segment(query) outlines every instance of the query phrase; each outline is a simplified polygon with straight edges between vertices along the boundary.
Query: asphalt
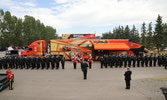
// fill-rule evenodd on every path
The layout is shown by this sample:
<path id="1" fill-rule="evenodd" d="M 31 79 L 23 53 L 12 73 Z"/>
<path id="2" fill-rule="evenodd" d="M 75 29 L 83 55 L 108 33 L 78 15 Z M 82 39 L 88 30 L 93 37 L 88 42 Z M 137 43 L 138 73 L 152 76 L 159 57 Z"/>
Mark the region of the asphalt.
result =
<path id="1" fill-rule="evenodd" d="M 87 80 L 83 80 L 83 74 L 80 68 L 80 64 L 77 64 L 77 70 L 73 69 L 73 65 L 72 62 L 65 62 L 65 69 L 51 70 L 52 69 L 46 70 L 47 69 L 41 70 L 43 69 L 37 70 L 25 69 L 21 70 L 19 69 L 15 70 L 15 69 L 12 70 L 15 75 L 14 90 L 9 90 L 8 88 L 0 92 L 0 100 L 165 100 L 164 96 L 159 88 L 166 85 L 167 81 L 154 81 L 150 79 L 155 78 L 167 77 L 167 71 L 162 67 L 135 68 L 131 68 L 132 72 L 131 90 L 125 90 L 124 72 L 127 70 L 124 68 L 106 68 L 100 69 L 100 62 L 93 62 L 93 66 L 92 69 L 88 69 L 88 76 Z M 5 73 L 7 70 L 0 70 L 0 73 Z"/>

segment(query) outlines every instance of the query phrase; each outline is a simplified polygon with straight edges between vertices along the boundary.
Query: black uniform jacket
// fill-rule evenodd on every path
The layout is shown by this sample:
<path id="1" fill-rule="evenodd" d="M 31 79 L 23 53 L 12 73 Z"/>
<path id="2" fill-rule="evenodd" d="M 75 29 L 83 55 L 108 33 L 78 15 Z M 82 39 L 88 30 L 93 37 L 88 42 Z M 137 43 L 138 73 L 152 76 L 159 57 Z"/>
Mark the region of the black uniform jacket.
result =
<path id="1" fill-rule="evenodd" d="M 87 63 L 83 63 L 81 67 L 82 71 L 87 71 L 88 64 Z"/>
<path id="2" fill-rule="evenodd" d="M 131 76 L 132 72 L 130 71 L 126 71 L 124 75 L 125 76 L 125 80 L 131 80 Z"/>

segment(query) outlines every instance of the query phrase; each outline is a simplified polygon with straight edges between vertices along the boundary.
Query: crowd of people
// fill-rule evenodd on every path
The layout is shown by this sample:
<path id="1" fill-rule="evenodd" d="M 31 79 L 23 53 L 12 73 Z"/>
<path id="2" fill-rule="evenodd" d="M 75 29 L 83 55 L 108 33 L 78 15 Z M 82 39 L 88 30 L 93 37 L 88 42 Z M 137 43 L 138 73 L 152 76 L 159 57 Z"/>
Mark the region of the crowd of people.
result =
<path id="1" fill-rule="evenodd" d="M 49 68 L 53 69 L 57 68 L 55 69 L 59 69 L 60 65 L 61 62 L 62 69 L 64 69 L 65 63 L 65 57 L 61 55 L 55 55 L 53 56 L 40 56 L 42 57 L 38 56 L 34 57 L 35 56 L 21 57 L 15 57 L 7 56 L 0 58 L 0 69 L 9 69 L 7 68 L 15 69 L 24 69 L 22 68 L 29 69 L 49 69 Z"/>
<path id="2" fill-rule="evenodd" d="M 151 67 L 155 66 L 153 67 L 160 66 L 158 67 L 165 66 L 165 69 L 167 69 L 167 56 L 160 55 L 158 56 L 146 56 L 148 55 L 142 56 L 138 56 L 124 55 L 126 56 L 120 55 L 105 55 L 100 59 L 101 67 L 102 69 L 104 65 L 105 68 L 109 67 L 108 66 L 112 68 L 115 67 L 115 68 L 120 67 Z"/>
<path id="3" fill-rule="evenodd" d="M 53 55 L 49 56 L 39 56 L 33 57 L 35 56 L 23 57 L 12 57 L 10 56 L 0 57 L 0 69 L 9 69 L 7 68 L 16 69 L 24 69 L 22 68 L 29 69 L 59 69 L 60 65 L 61 66 L 63 70 L 65 67 L 65 56 L 61 55 Z M 123 55 L 104 55 L 100 60 L 101 66 L 99 67 L 103 68 L 112 67 L 110 68 L 127 67 L 153 67 L 157 66 L 162 67 L 160 66 L 165 66 L 165 69 L 167 69 L 167 56 L 161 56 L 163 55 L 155 56 L 146 56 L 148 55 L 143 56 L 139 56 Z M 72 58 L 73 64 L 75 70 L 77 67 L 77 63 L 79 62 L 82 66 L 82 62 L 85 60 L 87 60 L 89 69 L 93 68 L 92 67 L 92 65 L 93 59 L 91 55 L 86 59 L 84 59 L 83 55 L 77 56 L 78 55 L 74 55 Z"/>

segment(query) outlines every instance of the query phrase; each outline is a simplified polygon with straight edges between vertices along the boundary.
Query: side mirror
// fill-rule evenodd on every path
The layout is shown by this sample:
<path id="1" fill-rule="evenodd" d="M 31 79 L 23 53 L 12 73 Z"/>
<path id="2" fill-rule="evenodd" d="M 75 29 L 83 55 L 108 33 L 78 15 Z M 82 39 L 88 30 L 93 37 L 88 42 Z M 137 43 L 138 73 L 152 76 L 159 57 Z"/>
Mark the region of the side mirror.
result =
<path id="1" fill-rule="evenodd" d="M 32 51 L 32 47 L 27 49 L 30 51 Z"/>

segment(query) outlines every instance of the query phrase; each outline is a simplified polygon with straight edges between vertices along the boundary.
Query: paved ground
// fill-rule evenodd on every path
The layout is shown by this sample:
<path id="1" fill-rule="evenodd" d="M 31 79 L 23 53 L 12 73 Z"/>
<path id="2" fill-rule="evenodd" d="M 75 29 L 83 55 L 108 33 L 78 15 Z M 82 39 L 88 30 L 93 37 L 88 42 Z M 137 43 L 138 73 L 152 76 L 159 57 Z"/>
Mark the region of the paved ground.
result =
<path id="1" fill-rule="evenodd" d="M 73 69 L 73 66 L 71 62 L 66 62 L 66 67 L 63 71 L 62 69 L 56 70 L 50 70 L 52 69 L 46 70 L 24 70 L 26 69 L 20 70 L 13 70 L 15 77 L 14 90 L 10 91 L 8 88 L 1 92 L 0 93 L 0 100 L 165 100 L 164 96 L 159 88 L 163 86 L 167 86 L 165 79 L 167 78 L 167 70 L 163 70 L 165 69 L 161 67 L 157 67 L 139 68 L 131 68 L 132 72 L 132 78 L 131 85 L 132 85 L 130 90 L 126 90 L 125 87 L 124 77 L 123 75 L 126 69 L 124 68 L 108 68 L 100 69 L 99 66 L 100 66 L 99 62 L 94 62 L 93 64 L 93 68 L 90 70 L 88 70 L 88 78 L 87 80 L 83 80 L 83 78 L 82 73 L 80 68 L 80 64 L 79 63 L 76 70 Z M 0 73 L 5 73 L 5 70 L 0 70 Z M 163 80 L 158 80 L 161 78 Z"/>

